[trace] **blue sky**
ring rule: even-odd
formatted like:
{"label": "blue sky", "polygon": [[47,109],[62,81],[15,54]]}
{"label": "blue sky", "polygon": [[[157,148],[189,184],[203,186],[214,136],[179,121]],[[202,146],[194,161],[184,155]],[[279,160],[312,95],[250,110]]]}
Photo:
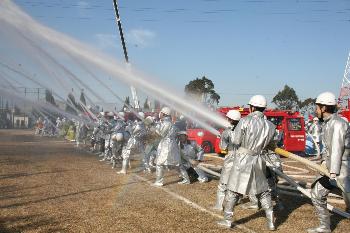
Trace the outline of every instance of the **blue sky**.
{"label": "blue sky", "polygon": [[[298,1],[286,0],[239,1],[231,0],[119,0],[121,18],[127,41],[128,50],[131,63],[138,68],[163,80],[167,83],[181,89],[191,80],[204,75],[214,81],[216,91],[222,96],[221,105],[246,104],[252,94],[264,94],[270,100],[286,84],[294,88],[301,99],[312,97],[323,91],[329,90],[338,95],[347,58],[350,48],[350,0],[302,0]],[[25,11],[44,24],[94,46],[122,60],[123,55],[114,16],[112,0],[15,0]]]}

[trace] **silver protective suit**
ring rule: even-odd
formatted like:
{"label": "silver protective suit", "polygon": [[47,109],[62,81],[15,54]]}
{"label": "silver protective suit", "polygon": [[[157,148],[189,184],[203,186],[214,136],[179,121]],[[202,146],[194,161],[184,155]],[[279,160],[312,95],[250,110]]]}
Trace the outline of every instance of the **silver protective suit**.
{"label": "silver protective suit", "polygon": [[257,195],[262,207],[265,211],[268,226],[269,230],[275,230],[274,222],[273,209],[271,198],[271,192],[269,191],[268,184],[266,177],[266,164],[264,158],[262,157],[263,151],[270,143],[274,142],[275,126],[264,118],[264,114],[261,112],[253,112],[239,122],[235,129],[229,133],[232,144],[238,148],[233,158],[233,164],[228,181],[224,207],[224,220],[217,223],[226,227],[231,227],[233,213],[233,209],[242,195]]}
{"label": "silver protective suit", "polygon": [[179,147],[177,143],[177,128],[173,124],[170,117],[166,115],[162,120],[158,126],[157,124],[156,132],[160,135],[161,139],[158,146],[157,151],[157,155],[155,160],[156,168],[156,180],[155,184],[163,185],[164,170],[164,166],[179,166],[181,161]]}
{"label": "silver protective suit", "polygon": [[156,129],[154,125],[150,125],[152,126],[146,127],[145,148],[143,162],[145,170],[147,171],[151,171],[149,167],[153,166],[153,161],[151,161],[151,158],[153,158],[156,156],[157,152],[157,148],[160,141],[160,137],[158,133],[157,134]]}
{"label": "silver protective suit", "polygon": [[198,175],[198,179],[200,182],[204,182],[208,180],[208,179],[204,172],[200,169],[197,166],[193,165],[193,161],[199,161],[203,160],[204,155],[204,151],[202,147],[201,147],[194,141],[187,141],[184,143],[179,142],[181,159],[180,172],[183,177],[183,179],[189,183],[190,182],[187,170],[191,167],[195,170]]}
{"label": "silver protective suit", "polygon": [[144,138],[146,135],[146,130],[145,126],[143,122],[135,122],[132,128],[131,129],[131,136],[128,141],[126,145],[123,149],[122,155],[123,159],[129,159],[132,152],[133,153],[140,153],[144,151]]}
{"label": "silver protective suit", "polygon": [[220,178],[218,186],[217,193],[216,203],[214,207],[214,209],[218,210],[222,210],[226,191],[227,189],[227,184],[230,174],[230,172],[233,166],[235,152],[237,148],[238,147],[234,147],[234,146],[230,140],[231,139],[230,134],[234,129],[233,127],[229,127],[222,132],[220,141],[219,146],[221,150],[226,150],[227,154],[225,158],[221,172]]}
{"label": "silver protective suit", "polygon": [[320,223],[318,228],[309,229],[309,232],[330,232],[330,214],[326,207],[327,203],[327,197],[330,192],[339,192],[339,189],[335,188],[339,185],[342,186],[344,199],[349,211],[350,181],[349,173],[350,169],[350,129],[348,123],[336,114],[332,114],[332,115],[324,119],[324,123],[322,126],[322,142],[324,145],[324,149],[322,152],[322,157],[326,166],[330,173],[336,174],[336,182],[325,176],[318,177],[316,181],[313,183],[311,193],[312,202],[316,209]]}
{"label": "silver protective suit", "polygon": [[120,174],[125,174],[130,160],[130,156],[134,154],[136,154],[143,153],[145,148],[144,140],[147,132],[144,123],[141,121],[137,121],[128,129],[131,134],[131,136],[127,142],[127,144],[123,147],[122,152],[122,159],[123,157],[122,167],[121,171],[117,172]]}
{"label": "silver protective suit", "polygon": [[234,131],[230,132],[230,139],[233,145],[239,147],[233,159],[233,164],[227,186],[228,189],[235,192],[246,195],[251,194],[256,195],[268,190],[268,183],[265,175],[266,165],[265,161],[262,157],[262,152],[265,147],[273,141],[275,130],[275,126],[270,122],[264,119],[264,116],[262,112],[253,112],[239,122]]}
{"label": "silver protective suit", "polygon": [[106,122],[105,125],[104,129],[103,127],[103,131],[105,142],[105,156],[103,160],[109,159],[112,157],[112,153],[113,143],[112,136],[114,129],[114,128],[116,125],[116,121],[112,120],[110,122]]}
{"label": "silver protective suit", "polygon": [[156,160],[155,162],[157,166],[163,165],[174,166],[179,166],[180,164],[180,155],[179,148],[178,146],[176,136],[177,138],[177,129],[173,124],[170,117],[164,117],[161,122],[157,127],[156,131],[161,137],[157,150],[157,155]]}

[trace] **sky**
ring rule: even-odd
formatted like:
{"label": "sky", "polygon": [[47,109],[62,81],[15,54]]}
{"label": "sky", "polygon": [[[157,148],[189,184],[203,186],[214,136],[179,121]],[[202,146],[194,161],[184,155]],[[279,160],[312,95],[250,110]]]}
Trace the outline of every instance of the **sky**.
{"label": "sky", "polygon": [[[265,95],[269,101],[287,84],[295,90],[300,99],[313,98],[323,91],[330,91],[339,94],[347,57],[350,50],[350,0],[255,0],[118,0],[120,14],[131,64],[146,73],[156,77],[169,85],[181,89],[191,80],[205,76],[214,82],[216,91],[221,95],[220,105],[242,105],[247,103],[252,95],[259,94]],[[121,60],[124,59],[118,30],[115,22],[112,0],[13,0],[26,12],[43,24],[93,46]],[[112,97],[106,97],[112,102]]]}

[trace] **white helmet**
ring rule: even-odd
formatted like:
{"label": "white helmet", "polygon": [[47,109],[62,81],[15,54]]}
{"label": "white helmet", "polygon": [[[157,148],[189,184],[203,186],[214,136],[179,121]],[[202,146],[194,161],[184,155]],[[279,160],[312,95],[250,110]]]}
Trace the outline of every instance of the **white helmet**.
{"label": "white helmet", "polygon": [[319,121],[319,118],[318,117],[314,117],[313,120],[314,121]]}
{"label": "white helmet", "polygon": [[256,95],[252,97],[251,98],[249,102],[249,105],[251,105],[255,107],[260,107],[265,108],[267,106],[267,102],[265,97],[261,95]]}
{"label": "white helmet", "polygon": [[316,100],[316,104],[327,105],[331,106],[336,105],[337,105],[336,100],[336,98],[334,94],[330,92],[324,92],[319,95],[318,96]]}
{"label": "white helmet", "polygon": [[118,142],[123,140],[123,134],[121,133],[115,133],[117,134],[113,134],[112,139],[114,141],[118,141]]}
{"label": "white helmet", "polygon": [[154,123],[154,121],[153,117],[149,116],[147,116],[144,120],[145,125],[152,125],[150,124]]}
{"label": "white helmet", "polygon": [[237,110],[229,110],[226,115],[226,117],[230,118],[231,120],[238,121],[241,119],[241,115],[239,111]]}
{"label": "white helmet", "polygon": [[180,135],[184,135],[188,136],[187,131],[180,131],[176,134]]}
{"label": "white helmet", "polygon": [[122,117],[125,117],[125,113],[123,112],[119,112],[118,115]]}
{"label": "white helmet", "polygon": [[138,114],[143,120],[145,118],[145,114],[142,112],[138,112]]}
{"label": "white helmet", "polygon": [[185,116],[184,115],[180,115],[179,120],[184,120],[185,118]]}
{"label": "white helmet", "polygon": [[171,115],[171,109],[168,107],[163,107],[160,112],[166,115]]}

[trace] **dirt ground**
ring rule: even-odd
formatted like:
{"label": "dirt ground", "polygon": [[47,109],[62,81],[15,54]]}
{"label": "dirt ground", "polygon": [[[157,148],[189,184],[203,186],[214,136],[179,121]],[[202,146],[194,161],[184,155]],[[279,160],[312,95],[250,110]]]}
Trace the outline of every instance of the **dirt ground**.
{"label": "dirt ground", "polygon": [[[190,185],[180,185],[176,183],[179,179],[177,173],[172,171],[166,173],[165,186],[161,188],[151,187],[150,183],[154,181],[154,174],[146,175],[136,169],[131,170],[127,176],[118,175],[107,163],[99,162],[97,156],[80,149],[74,148],[73,144],[56,138],[46,138],[33,136],[33,131],[15,130],[0,130],[0,233],[25,232],[178,232],[266,232],[264,212],[245,210],[237,206],[234,213],[236,226],[229,230],[220,228],[216,225],[216,221],[220,220],[221,213],[216,213],[210,209],[214,202],[218,181],[214,179],[207,183],[203,184],[196,182]],[[315,226],[318,222],[311,203],[308,199],[293,196],[281,195],[286,210],[276,212],[276,218],[277,232],[304,232],[307,228]],[[350,226],[350,220],[332,214],[332,227],[335,232],[349,232]],[[138,161],[133,161],[132,166],[137,167]],[[289,166],[286,170],[294,172]],[[208,158],[209,162],[216,158]],[[288,166],[294,164],[287,161]]]}

